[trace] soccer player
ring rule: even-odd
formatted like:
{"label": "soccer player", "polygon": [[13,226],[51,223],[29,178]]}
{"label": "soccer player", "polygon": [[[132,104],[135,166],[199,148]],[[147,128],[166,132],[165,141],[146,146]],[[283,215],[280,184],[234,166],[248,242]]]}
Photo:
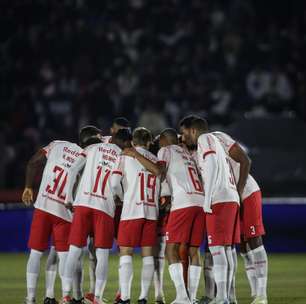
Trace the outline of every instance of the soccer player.
{"label": "soccer player", "polygon": [[229,293],[234,271],[234,264],[232,250],[232,245],[239,241],[239,221],[238,223],[239,198],[234,177],[232,171],[229,160],[219,140],[212,134],[208,132],[208,127],[207,122],[203,119],[198,118],[193,120],[189,128],[184,128],[183,132],[184,138],[188,145],[197,144],[198,162],[205,187],[204,211],[206,212],[206,224],[208,239],[208,246],[213,258],[213,271],[217,289],[216,298],[213,303],[222,304],[228,303]]}
{"label": "soccer player", "polygon": [[[151,172],[166,178],[172,193],[171,208],[166,230],[166,253],[169,265],[169,272],[176,289],[176,298],[173,303],[190,303],[195,301],[201,272],[199,248],[203,240],[205,227],[205,216],[203,210],[203,203],[204,197],[202,184],[200,181],[195,162],[189,153],[182,147],[178,145],[178,135],[174,129],[165,129],[160,135],[160,144],[161,148],[158,153],[159,162],[157,165],[151,162],[147,167]],[[185,285],[183,274],[183,267],[179,255],[179,248],[182,243],[189,245],[189,253],[190,261],[188,286],[189,298]]]}
{"label": "soccer player", "polygon": [[253,304],[267,304],[267,282],[268,264],[267,255],[263,244],[262,237],[265,233],[262,217],[262,198],[260,189],[256,181],[249,173],[251,162],[247,154],[238,142],[237,142],[227,134],[220,132],[212,132],[218,138],[227,154],[230,157],[230,161],[237,184],[237,188],[242,202],[241,223],[241,255],[243,258],[247,275],[251,288],[251,294],[254,298]]}
{"label": "soccer player", "polygon": [[126,155],[122,155],[118,161],[117,169],[113,173],[111,182],[115,193],[123,200],[123,207],[119,227],[118,238],[117,242],[120,248],[119,280],[121,293],[121,299],[119,303],[130,303],[131,286],[132,282],[133,272],[132,262],[133,248],[141,246],[143,259],[141,277],[141,292],[139,298],[138,303],[147,303],[148,291],[153,278],[154,270],[153,248],[156,244],[157,232],[158,203],[160,188],[160,179],[148,171],[142,164],[144,160],[149,159],[153,162],[157,162],[157,157],[148,151],[152,138],[150,131],[144,128],[136,128],[133,133],[133,144],[136,149],[130,149]]}
{"label": "soccer player", "polygon": [[[126,129],[130,130],[130,122],[124,117],[118,117],[113,120],[113,121],[112,125],[110,129],[110,135],[108,136],[103,136],[102,138],[102,142],[107,143],[111,143],[112,141],[112,136],[113,136],[121,129]],[[118,201],[116,205],[114,220],[114,226],[115,230],[114,232],[115,240],[117,239],[120,219],[122,210],[122,204]],[[89,264],[90,282],[90,286],[92,286],[95,280],[95,276],[91,274],[93,274],[95,270],[94,257],[94,253],[93,253],[89,251],[90,265]],[[119,288],[116,293],[114,303],[115,304],[119,302],[121,296],[120,292],[120,288]],[[86,300],[92,303],[94,296],[91,292],[85,295]]]}
{"label": "soccer player", "polygon": [[128,130],[119,130],[116,135],[112,138],[112,143],[101,143],[99,138],[92,139],[91,145],[84,149],[74,163],[69,172],[67,184],[67,195],[65,203],[68,206],[72,205],[73,200],[72,195],[72,189],[75,183],[76,174],[83,168],[83,173],[78,188],[75,200],[73,204],[74,208],[74,214],[69,239],[69,252],[63,278],[63,296],[62,303],[70,303],[71,299],[69,295],[71,290],[73,277],[75,270],[75,266],[82,254],[82,248],[87,245],[87,239],[89,235],[93,235],[97,261],[96,272],[95,297],[94,303],[102,303],[102,298],[107,279],[109,250],[112,246],[114,234],[114,225],[113,220],[115,209],[115,202],[113,194],[109,184],[109,178],[123,147],[130,144],[130,134]]}
{"label": "soccer player", "polygon": [[[40,266],[40,262],[42,254],[48,247],[49,240],[52,235],[55,248],[58,254],[59,260],[59,273],[62,280],[68,249],[68,237],[70,229],[70,224],[72,220],[72,215],[69,210],[65,207],[64,203],[66,196],[66,186],[67,176],[70,168],[83,149],[76,144],[66,141],[53,141],[47,146],[39,150],[29,161],[27,166],[25,187],[22,197],[22,201],[27,205],[33,204],[33,182],[37,172],[38,168],[45,164],[38,195],[34,206],[35,208],[33,216],[31,230],[28,245],[31,250],[27,265],[27,271],[26,275],[27,281],[27,291],[26,304],[35,303],[36,289]],[[87,129],[83,128],[80,132],[80,145],[86,144]],[[56,303],[55,299],[46,297],[45,303]]]}

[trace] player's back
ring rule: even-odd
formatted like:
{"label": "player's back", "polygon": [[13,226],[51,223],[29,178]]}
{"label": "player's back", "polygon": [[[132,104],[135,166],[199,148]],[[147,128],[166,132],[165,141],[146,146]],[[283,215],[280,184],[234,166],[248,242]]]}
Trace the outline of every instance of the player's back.
{"label": "player's back", "polygon": [[[217,137],[221,144],[229,159],[234,175],[236,184],[238,182],[240,174],[240,164],[230,157],[230,150],[236,143],[236,141],[227,134],[226,133],[217,131],[212,133]],[[260,189],[257,183],[253,177],[249,173],[247,180],[244,190],[242,194],[242,199],[244,199],[250,195],[252,193],[256,191],[259,191]]]}
{"label": "player's back", "polygon": [[82,148],[76,144],[66,141],[53,141],[43,149],[46,154],[47,162],[45,166],[39,191],[35,204],[35,207],[70,221],[72,220],[71,213],[65,208],[64,204],[66,196],[66,186],[68,171],[71,166],[82,151]]}
{"label": "player's back", "polygon": [[99,143],[91,145],[84,149],[83,153],[85,154],[86,160],[81,179],[74,202],[74,205],[84,206],[100,210],[113,217],[114,213],[115,205],[111,188],[109,183],[109,179],[112,171],[121,152],[121,150],[117,145],[109,143]]}
{"label": "player's back", "polygon": [[202,184],[200,180],[196,164],[191,154],[183,148],[177,145],[171,145],[160,149],[158,157],[161,162],[165,162],[167,169],[167,173],[166,178],[172,194],[172,205],[171,210],[174,210],[191,206],[202,206],[204,197]]}
{"label": "player's back", "polygon": [[[198,140],[198,154],[199,164],[201,168],[201,162],[212,153],[216,155],[217,165],[217,173],[216,184],[214,185],[213,202],[239,202],[239,196],[237,191],[235,179],[230,162],[230,160],[228,156],[225,152],[223,147],[217,137],[211,133],[207,133],[201,135]],[[202,175],[204,175],[206,171],[201,170]]]}
{"label": "player's back", "polygon": [[[160,178],[159,178],[152,174],[136,159],[128,156],[122,156],[120,165],[123,177],[122,182],[124,194],[123,197],[123,207],[121,219],[126,220],[140,218],[144,218],[152,220],[156,220],[158,215],[158,204],[160,193]],[[136,150],[145,157],[153,162],[157,163],[157,157],[147,150],[140,147],[136,147]]]}

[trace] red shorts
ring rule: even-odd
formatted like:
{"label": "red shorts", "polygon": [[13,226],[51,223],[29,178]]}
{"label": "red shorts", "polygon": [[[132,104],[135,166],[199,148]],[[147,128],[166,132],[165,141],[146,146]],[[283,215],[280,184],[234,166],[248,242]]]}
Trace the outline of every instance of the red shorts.
{"label": "red shorts", "polygon": [[219,203],[212,206],[212,214],[206,214],[206,226],[207,230],[208,246],[225,246],[240,243],[239,206],[236,202],[228,202],[224,203]]}
{"label": "red shorts", "polygon": [[116,206],[115,210],[114,221],[114,236],[117,240],[118,234],[119,226],[122,210],[123,207],[121,206]]}
{"label": "red shorts", "polygon": [[243,201],[243,208],[241,222],[241,233],[242,237],[246,240],[252,238],[264,235],[265,233],[262,216],[262,198],[261,193],[262,192],[258,191],[253,193]]}
{"label": "red shorts", "polygon": [[189,246],[199,247],[204,239],[205,229],[205,214],[202,207],[188,207],[172,211],[171,210],[169,217],[166,229],[166,237],[167,243],[182,243],[189,244]]}
{"label": "red shorts", "polygon": [[125,220],[121,220],[120,222],[118,236],[118,241],[117,239],[118,246],[127,247],[155,247],[157,240],[157,220],[151,220],[145,219],[141,219]]}
{"label": "red shorts", "polygon": [[49,213],[39,209],[35,209],[34,212],[31,227],[30,235],[28,243],[28,247],[39,251],[43,251],[47,249],[49,244],[49,240],[52,235],[53,241],[56,251],[68,251],[69,248],[68,239],[71,223],[61,218]]}
{"label": "red shorts", "polygon": [[88,236],[93,236],[94,240],[94,248],[112,248],[113,241],[114,235],[114,222],[112,217],[105,213],[99,210],[87,207],[81,206],[76,206],[75,209],[71,229],[69,239],[69,244],[74,245],[80,247],[85,247],[87,244],[87,240]]}

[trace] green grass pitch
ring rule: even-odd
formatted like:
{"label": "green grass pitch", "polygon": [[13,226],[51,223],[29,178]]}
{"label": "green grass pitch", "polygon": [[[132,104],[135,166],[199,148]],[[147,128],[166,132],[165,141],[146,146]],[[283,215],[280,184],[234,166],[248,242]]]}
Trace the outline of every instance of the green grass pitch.
{"label": "green grass pitch", "polygon": [[[269,300],[269,304],[306,304],[306,254],[274,254],[269,256],[269,285],[268,290]],[[26,292],[25,272],[27,257],[25,254],[0,254],[0,290],[1,292],[0,303],[22,303]],[[237,288],[238,304],[244,304],[251,303],[249,288],[245,274],[243,270],[241,258],[239,261],[239,266],[237,276]],[[110,260],[108,282],[105,293],[106,298],[112,300],[118,285],[118,257],[115,255],[111,255]],[[137,254],[134,258],[134,275],[132,291],[132,303],[137,303],[137,297],[139,294],[141,259]],[[164,289],[167,303],[170,303],[174,298],[174,288],[171,281],[166,266],[165,273],[165,282]],[[41,265],[41,273],[38,287],[37,304],[42,303],[44,294],[44,276],[45,256]],[[88,286],[88,268],[87,259],[85,256],[85,270],[84,289],[87,290]],[[198,293],[198,297],[202,296],[204,292],[203,278],[202,277]],[[57,298],[60,298],[60,283],[57,277],[56,288],[56,292]],[[152,288],[151,287],[149,303],[154,303]]]}

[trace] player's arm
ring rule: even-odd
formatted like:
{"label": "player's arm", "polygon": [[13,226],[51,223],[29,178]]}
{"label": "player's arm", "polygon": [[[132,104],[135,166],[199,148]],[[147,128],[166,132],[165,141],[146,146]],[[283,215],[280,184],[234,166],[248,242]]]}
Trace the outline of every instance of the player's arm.
{"label": "player's arm", "polygon": [[28,162],[27,165],[26,172],[25,187],[22,196],[22,200],[24,204],[29,205],[34,202],[33,201],[33,187],[34,179],[36,175],[39,168],[43,167],[46,161],[46,155],[45,150],[41,149],[35,153]]}
{"label": "player's arm", "polygon": [[230,148],[229,152],[229,156],[234,160],[240,164],[240,170],[239,179],[237,183],[237,189],[240,196],[240,198],[242,194],[250,171],[251,165],[251,160],[247,154],[241,147],[238,143],[236,143]]}
{"label": "player's arm", "polygon": [[80,171],[84,168],[86,161],[86,155],[85,153],[81,153],[75,160],[75,161],[71,166],[68,171],[67,179],[66,194],[65,204],[68,209],[71,209],[72,207],[74,193],[74,189],[75,191],[77,186],[74,185],[79,181],[77,181],[79,174]]}
{"label": "player's arm", "polygon": [[203,182],[205,186],[204,190],[205,192],[204,207],[204,211],[207,213],[212,213],[211,205],[212,201],[212,196],[214,191],[214,187],[216,183],[217,179],[217,160],[215,152],[211,152],[203,155],[203,160],[199,163],[201,163],[201,174]]}
{"label": "player's arm", "polygon": [[146,169],[156,176],[164,176],[166,171],[166,166],[162,163],[161,162],[155,163],[145,157],[141,154],[134,148],[125,148],[123,154],[125,155],[136,158]]}

